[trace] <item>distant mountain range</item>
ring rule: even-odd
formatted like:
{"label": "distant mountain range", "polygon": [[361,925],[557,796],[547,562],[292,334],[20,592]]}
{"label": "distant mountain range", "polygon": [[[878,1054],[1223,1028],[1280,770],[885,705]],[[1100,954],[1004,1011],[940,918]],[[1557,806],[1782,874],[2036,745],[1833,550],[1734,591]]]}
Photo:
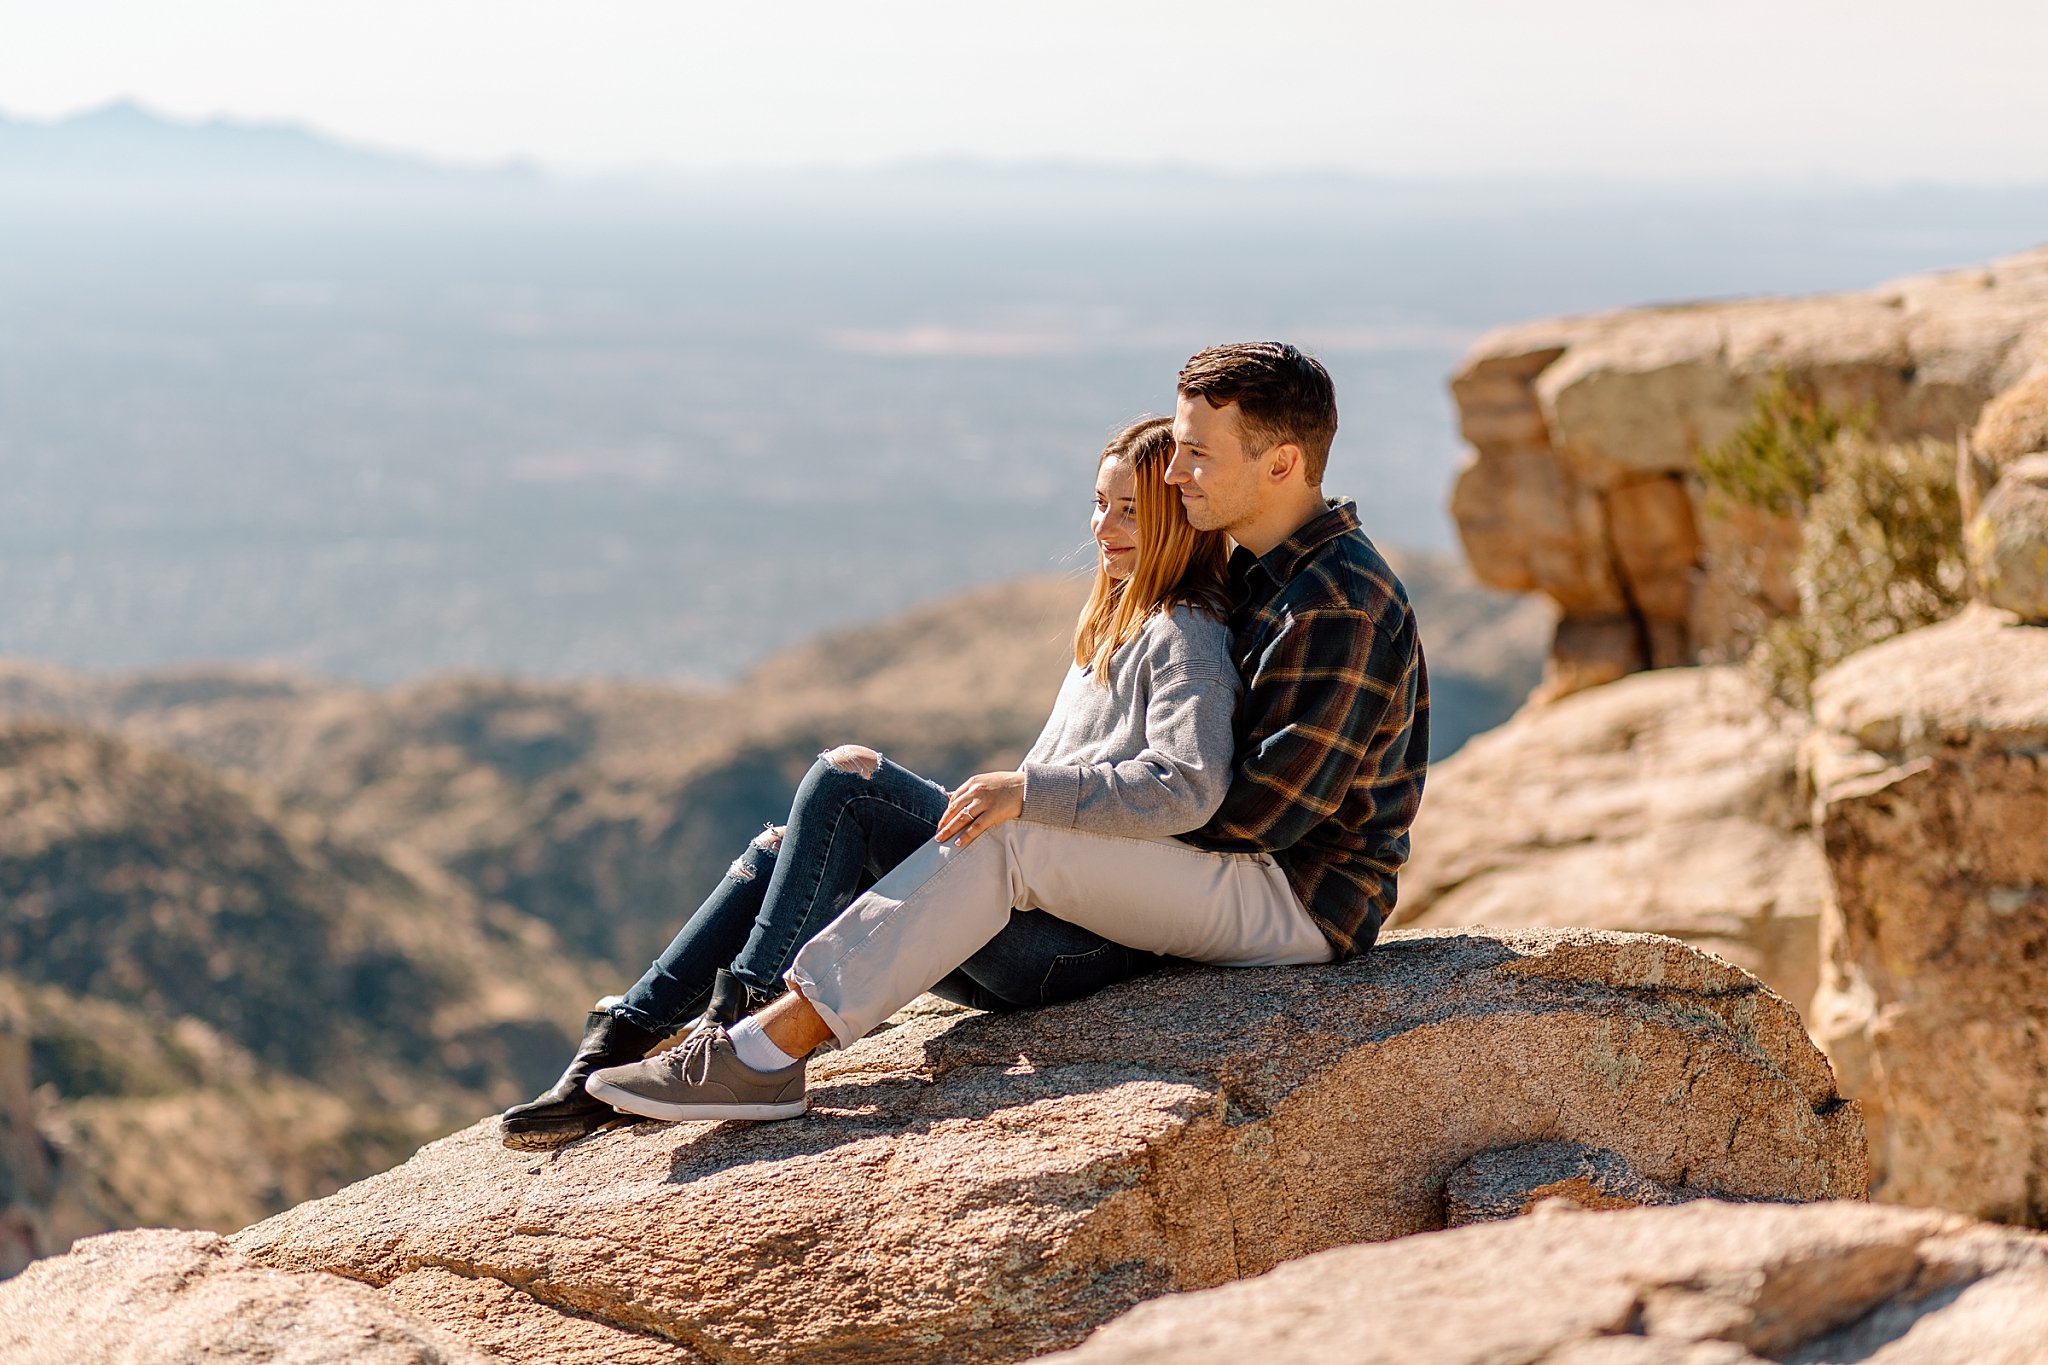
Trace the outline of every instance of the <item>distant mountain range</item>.
{"label": "distant mountain range", "polygon": [[32,179],[56,185],[84,186],[97,182],[173,184],[294,184],[305,189],[322,183],[415,188],[436,183],[494,181],[531,182],[538,178],[533,168],[513,165],[481,170],[456,167],[413,156],[358,147],[301,126],[225,119],[189,122],[161,116],[132,101],[124,100],[56,121],[34,122],[0,117],[0,187]]}
{"label": "distant mountain range", "polygon": [[1714,217],[1769,203],[1795,216],[1779,230],[1847,221],[1854,212],[1879,216],[1886,231],[1935,232],[2031,223],[2048,237],[2048,179],[2002,187],[1923,184],[1884,186],[1825,180],[1645,184],[1550,176],[1539,167],[1519,177],[1398,179],[1338,171],[1230,172],[1183,164],[1107,164],[929,159],[859,169],[827,166],[685,171],[656,168],[607,176],[561,176],[523,159],[479,167],[358,145],[300,124],[223,118],[183,121],[124,99],[68,117],[42,122],[0,115],[0,202],[13,191],[135,193],[204,188],[261,195],[355,193],[487,195],[549,190],[760,209],[826,204],[858,215],[914,213],[1057,221],[1081,207],[1099,219],[1196,212],[1210,220],[1251,221],[1276,212],[1386,222],[1505,221],[1526,215],[1653,212],[1679,206]]}

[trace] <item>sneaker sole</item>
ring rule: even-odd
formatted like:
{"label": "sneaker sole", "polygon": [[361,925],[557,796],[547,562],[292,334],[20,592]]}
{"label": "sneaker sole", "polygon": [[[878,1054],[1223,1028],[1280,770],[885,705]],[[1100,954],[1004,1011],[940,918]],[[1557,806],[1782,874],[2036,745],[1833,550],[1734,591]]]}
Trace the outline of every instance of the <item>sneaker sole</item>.
{"label": "sneaker sole", "polygon": [[567,1145],[597,1130],[563,1131],[525,1131],[500,1128],[500,1140],[504,1146],[517,1150],[548,1150]]}
{"label": "sneaker sole", "polygon": [[501,1140],[506,1146],[518,1149],[544,1149],[568,1144],[601,1131],[608,1126],[618,1123],[624,1116],[614,1112],[608,1112],[592,1120],[571,1125],[510,1125],[501,1120],[499,1130]]}
{"label": "sneaker sole", "polygon": [[594,1076],[586,1081],[586,1091],[620,1111],[642,1117],[668,1121],[735,1120],[772,1120],[799,1117],[807,1111],[807,1096],[794,1101],[769,1104],[679,1104],[650,1099],[606,1082]]}

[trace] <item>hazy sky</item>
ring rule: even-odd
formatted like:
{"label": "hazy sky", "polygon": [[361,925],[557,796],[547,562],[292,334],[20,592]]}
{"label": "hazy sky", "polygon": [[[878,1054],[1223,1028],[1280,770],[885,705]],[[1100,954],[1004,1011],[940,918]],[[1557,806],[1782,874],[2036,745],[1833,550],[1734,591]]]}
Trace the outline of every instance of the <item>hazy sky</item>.
{"label": "hazy sky", "polygon": [[1560,174],[1642,178],[1831,176],[1861,180],[2048,181],[2048,0],[1520,0],[1413,0],[1403,3],[1212,0],[782,0],[754,5],[683,0],[586,0],[555,5],[484,0],[0,0],[0,111],[45,119],[129,95],[170,114],[300,121],[357,141],[467,160],[527,156],[562,169],[862,163],[931,156],[1176,161],[1232,166],[1330,166],[1401,175]]}

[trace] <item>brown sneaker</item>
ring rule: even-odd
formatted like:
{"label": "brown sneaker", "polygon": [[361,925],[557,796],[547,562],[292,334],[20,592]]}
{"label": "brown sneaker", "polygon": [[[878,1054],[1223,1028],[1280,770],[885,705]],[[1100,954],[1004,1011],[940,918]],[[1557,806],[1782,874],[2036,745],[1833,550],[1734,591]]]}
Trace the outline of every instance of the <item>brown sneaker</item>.
{"label": "brown sneaker", "polygon": [[588,1094],[623,1112],[666,1121],[707,1120],[771,1120],[801,1116],[807,1107],[803,1061],[774,1072],[758,1072],[741,1063],[723,1026],[715,1025],[695,1031],[684,1044],[638,1062],[596,1071],[584,1082]]}

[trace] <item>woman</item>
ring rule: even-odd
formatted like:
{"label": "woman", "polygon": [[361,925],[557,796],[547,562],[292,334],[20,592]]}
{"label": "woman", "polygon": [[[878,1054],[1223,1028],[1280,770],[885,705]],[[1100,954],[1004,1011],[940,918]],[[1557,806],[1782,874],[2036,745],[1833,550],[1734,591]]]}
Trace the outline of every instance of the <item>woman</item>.
{"label": "woman", "polygon": [[[977,774],[953,793],[857,745],[823,754],[798,789],[787,826],[757,838],[632,990],[592,1012],[581,1047],[556,1085],[536,1100],[507,1111],[501,1123],[507,1142],[528,1145],[578,1137],[613,1117],[615,1111],[582,1088],[591,1072],[638,1060],[709,1004],[703,1022],[732,1023],[749,1002],[777,993],[796,950],[881,876],[927,841],[958,839],[963,847],[1004,819],[1034,820],[1109,833],[1161,838],[1199,827],[1221,802],[1231,773],[1232,709],[1240,686],[1223,617],[1226,546],[1222,533],[1194,531],[1163,475],[1173,449],[1168,419],[1148,417],[1120,431],[1099,456],[1092,527],[1098,551],[1094,586],[1075,627],[1074,662],[1043,732],[1018,771]],[[1143,970],[1160,960],[1040,912],[1019,910],[1006,928],[936,988],[939,994],[982,1009],[1020,1008],[1078,996]]]}

